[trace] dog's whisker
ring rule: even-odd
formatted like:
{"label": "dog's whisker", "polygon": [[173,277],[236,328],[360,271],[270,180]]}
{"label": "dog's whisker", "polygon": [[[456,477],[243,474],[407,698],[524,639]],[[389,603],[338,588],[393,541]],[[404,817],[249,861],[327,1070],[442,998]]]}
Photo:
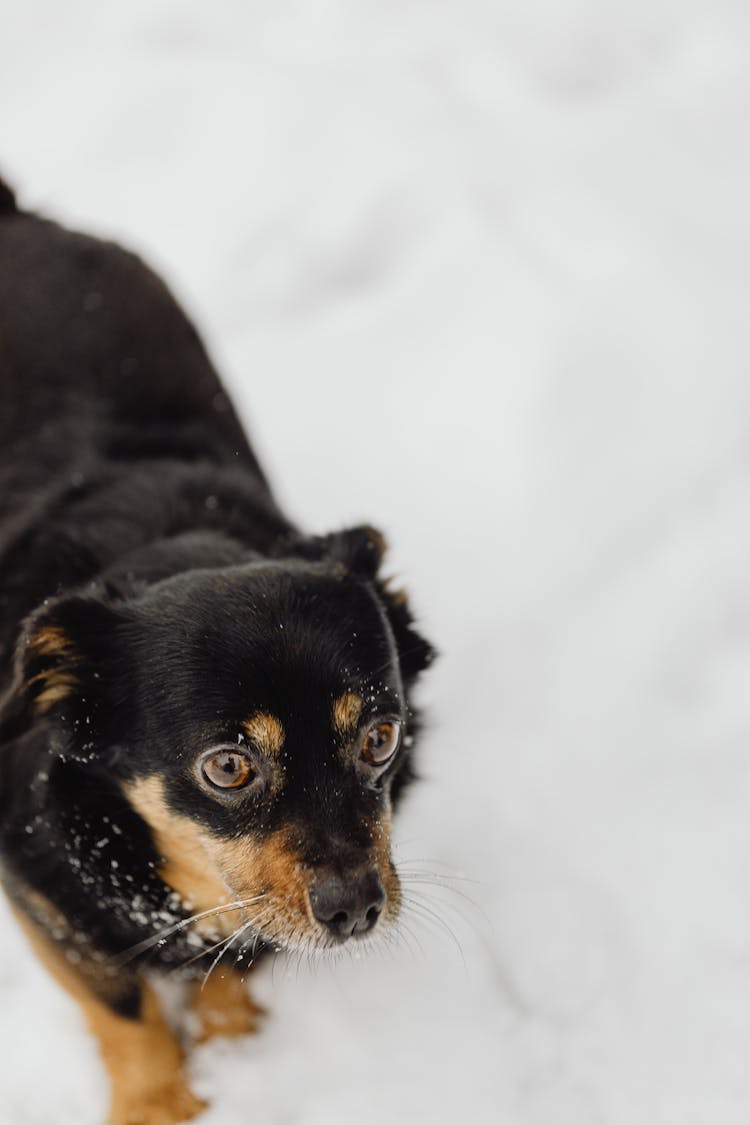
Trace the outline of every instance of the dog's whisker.
{"label": "dog's whisker", "polygon": [[405,896],[403,900],[417,916],[422,918],[423,922],[427,924],[431,923],[437,926],[447,934],[455,945],[465,966],[466,963],[463,948],[455,932],[448,924],[443,917],[424,903],[412,898]]}
{"label": "dog's whisker", "polygon": [[407,890],[415,896],[441,908],[446,907],[464,916],[472,912],[477,912],[487,920],[482,906],[470,896],[455,888],[420,880],[401,880],[402,890]]}
{"label": "dog's whisker", "polygon": [[[410,952],[412,956],[418,956],[424,959],[426,955],[423,945],[413,927],[408,924],[404,919],[401,919],[399,924],[400,930],[400,935],[403,939],[405,946]],[[416,946],[416,955],[413,947]]]}
{"label": "dog's whisker", "polygon": [[[444,881],[448,883],[456,882],[467,883],[478,886],[482,885],[481,881],[458,873],[453,873],[423,869],[410,870],[399,865],[398,872],[407,874],[415,878],[419,878],[431,881]],[[410,863],[418,861],[409,860]]]}
{"label": "dog's whisker", "polygon": [[199,921],[231,911],[245,908],[267,896],[260,895],[244,900],[237,900],[228,904],[222,904],[197,913],[170,926],[149,937],[125,950],[111,959],[114,966],[123,966],[142,953],[156,945],[165,942],[168,938]]}
{"label": "dog's whisker", "polygon": [[264,940],[259,931],[252,939],[252,947],[250,957],[249,967],[252,967],[256,957],[259,945]]}
{"label": "dog's whisker", "polygon": [[388,943],[391,955],[396,960],[402,950],[406,951],[411,956],[413,955],[411,949],[406,940],[406,938],[400,927],[397,924],[388,935]]}
{"label": "dog's whisker", "polygon": [[420,901],[425,901],[432,905],[439,906],[452,912],[477,935],[481,936],[481,931],[476,919],[466,909],[462,909],[462,903],[466,903],[472,910],[477,912],[488,928],[492,930],[492,924],[484,908],[469,895],[456,888],[432,883],[442,892],[446,892],[462,901],[460,903],[437,895],[428,898],[424,888],[427,881],[420,880],[416,882],[423,885],[415,885],[415,881],[406,879],[403,884],[410,893]]}
{"label": "dog's whisker", "polygon": [[223,945],[227,939],[224,936],[212,945],[200,951],[187,960],[182,962],[171,970],[174,973],[178,973],[183,970],[188,968],[195,963],[209,955],[221,945]]}
{"label": "dog's whisker", "polygon": [[[444,931],[436,924],[434,920],[422,914],[417,910],[410,906],[410,915],[412,922],[422,929],[427,931],[431,936],[444,937]],[[424,958],[425,952],[421,942],[417,936],[414,927],[408,927],[403,918],[401,924],[405,932],[409,934],[412,939],[418,946],[420,955]]]}
{"label": "dog's whisker", "polygon": [[393,960],[396,956],[400,939],[397,927],[388,927],[375,936],[375,947],[377,950],[387,954]]}
{"label": "dog's whisker", "polygon": [[230,941],[237,931],[235,930],[229,937],[223,936],[215,942],[209,946],[200,950],[187,960],[180,963],[174,970],[176,972],[183,970],[208,956],[228,940]]}
{"label": "dog's whisker", "polygon": [[[258,946],[271,940],[266,934],[262,934],[259,929],[249,941],[241,944],[237,959],[242,959],[249,945],[252,943],[249,960],[246,966],[242,972],[241,979],[243,983],[247,979],[247,975],[253,967],[258,950]],[[263,915],[261,915],[261,920],[263,919]]]}
{"label": "dog's whisker", "polygon": [[424,894],[431,891],[435,902],[454,902],[458,900],[475,910],[483,913],[483,908],[475,898],[463,888],[454,886],[432,878],[424,878],[416,877],[400,871],[399,875],[402,886],[405,886],[417,893]]}
{"label": "dog's whisker", "polygon": [[255,920],[251,919],[240,926],[223,942],[219,951],[209,967],[205,975],[201,984],[201,992],[205,987],[212,972],[219,962],[228,948],[242,933],[255,924]]}
{"label": "dog's whisker", "polygon": [[260,914],[255,920],[256,925],[255,932],[250,940],[241,942],[238,949],[233,966],[235,968],[243,962],[252,941],[252,948],[246,969],[243,965],[242,973],[245,973],[252,968],[259,943],[266,940],[261,933],[259,928],[270,914],[270,910],[268,909]]}
{"label": "dog's whisker", "polygon": [[186,969],[196,962],[208,956],[221,945],[228,945],[242,932],[250,926],[258,926],[262,924],[264,917],[270,913],[268,909],[264,911],[243,923],[228,936],[230,937],[223,936],[209,947],[202,949],[189,959],[174,968],[175,972]]}

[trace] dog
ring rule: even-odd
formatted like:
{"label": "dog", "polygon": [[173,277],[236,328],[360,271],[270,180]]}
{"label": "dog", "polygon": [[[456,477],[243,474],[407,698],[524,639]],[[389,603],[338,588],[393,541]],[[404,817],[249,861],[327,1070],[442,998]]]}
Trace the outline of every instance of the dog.
{"label": "dog", "polygon": [[366,525],[322,535],[305,535],[283,515],[196,331],[162,282],[139,258],[114,244],[77,233],[20,208],[12,190],[0,180],[0,656],[5,677],[0,708],[0,855],[3,884],[16,915],[41,960],[79,1004],[100,1047],[111,1085],[110,1125],[168,1125],[195,1117],[204,1106],[186,1083],[183,1046],[162,1015],[152,979],[172,971],[186,975],[195,1039],[254,1031],[259,1013],[242,978],[261,954],[282,950],[323,951],[376,936],[394,922],[401,900],[390,844],[391,813],[411,778],[417,722],[412,687],[434,653],[417,629],[406,598],[381,576],[384,537]]}

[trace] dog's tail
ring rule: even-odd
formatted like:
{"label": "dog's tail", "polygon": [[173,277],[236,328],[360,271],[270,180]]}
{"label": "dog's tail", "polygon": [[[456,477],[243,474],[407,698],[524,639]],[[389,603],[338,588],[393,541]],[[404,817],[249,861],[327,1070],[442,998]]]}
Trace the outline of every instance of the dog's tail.
{"label": "dog's tail", "polygon": [[8,184],[0,176],[0,215],[11,214],[17,212],[17,206],[15,194]]}

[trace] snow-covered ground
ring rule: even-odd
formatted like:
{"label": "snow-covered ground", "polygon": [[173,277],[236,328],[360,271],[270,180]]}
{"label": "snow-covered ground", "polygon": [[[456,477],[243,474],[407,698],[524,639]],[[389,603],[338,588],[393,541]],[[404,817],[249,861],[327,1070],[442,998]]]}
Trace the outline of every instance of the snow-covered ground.
{"label": "snow-covered ground", "polygon": [[[316,531],[367,517],[392,539],[391,568],[407,581],[426,630],[444,653],[422,692],[432,719],[421,762],[426,779],[412,794],[399,823],[405,868],[465,874],[456,885],[474,901],[417,884],[458,940],[414,914],[404,946],[390,955],[328,967],[263,970],[257,987],[272,1016],[258,1039],[207,1047],[194,1055],[195,1086],[213,1099],[205,1125],[327,1125],[425,1122],[518,1125],[745,1125],[750,1118],[750,349],[747,305],[750,294],[750,8],[730,0],[233,0],[135,0],[121,4],[6,2],[0,35],[0,164],[28,203],[133,244],[164,272],[198,319],[288,510]],[[4,911],[0,923],[0,1125],[98,1125],[105,1101],[104,1081],[76,1010],[43,974]]]}

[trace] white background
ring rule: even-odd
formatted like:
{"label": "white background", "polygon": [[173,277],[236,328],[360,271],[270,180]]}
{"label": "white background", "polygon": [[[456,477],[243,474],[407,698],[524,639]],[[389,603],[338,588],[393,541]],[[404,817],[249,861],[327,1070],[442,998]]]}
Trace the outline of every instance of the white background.
{"label": "white background", "polygon": [[[420,1122],[525,1125],[741,1125],[750,1120],[750,358],[747,322],[750,180],[750,11],[732,0],[432,0],[349,0],[10,4],[0,19],[0,164],[26,204],[133,245],[167,276],[203,331],[288,512],[316,532],[365,518],[382,526],[392,543],[389,568],[408,584],[424,628],[444,654],[423,688],[432,726],[423,744],[423,774],[400,818],[404,866],[464,874],[476,882],[455,884],[478,904],[435,890],[432,903],[460,943],[414,916],[399,952],[330,969],[262,971],[259,991],[272,1013],[260,1038],[204,1048],[192,1060],[196,1086],[214,1102],[205,1125],[328,1125]],[[105,1083],[76,1009],[43,974],[5,913],[0,922],[1,1125],[98,1125],[104,1112]]]}

